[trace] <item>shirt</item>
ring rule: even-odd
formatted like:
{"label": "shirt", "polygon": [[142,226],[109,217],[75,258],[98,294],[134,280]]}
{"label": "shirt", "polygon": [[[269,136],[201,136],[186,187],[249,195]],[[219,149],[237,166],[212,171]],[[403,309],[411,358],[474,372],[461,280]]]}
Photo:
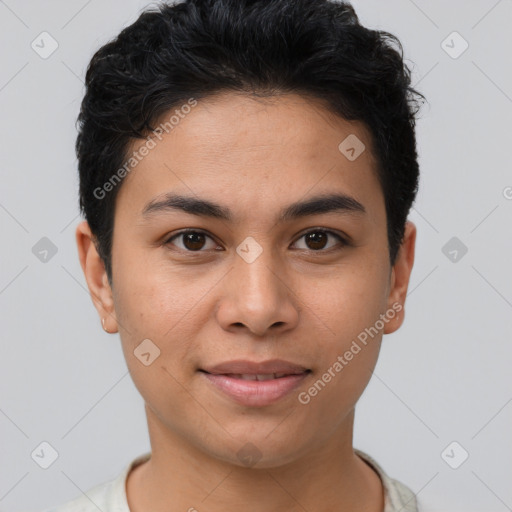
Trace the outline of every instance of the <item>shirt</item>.
{"label": "shirt", "polygon": [[[151,451],[136,458],[126,466],[118,477],[105,483],[97,485],[88,491],[86,495],[80,496],[56,508],[47,509],[43,512],[99,512],[130,512],[127,500],[126,489],[126,482],[129,472],[138,465],[148,460],[151,455]],[[418,512],[417,503],[415,495],[410,489],[400,482],[388,476],[377,462],[367,454],[355,448],[354,452],[375,469],[381,480],[384,488],[385,502],[384,512]]]}

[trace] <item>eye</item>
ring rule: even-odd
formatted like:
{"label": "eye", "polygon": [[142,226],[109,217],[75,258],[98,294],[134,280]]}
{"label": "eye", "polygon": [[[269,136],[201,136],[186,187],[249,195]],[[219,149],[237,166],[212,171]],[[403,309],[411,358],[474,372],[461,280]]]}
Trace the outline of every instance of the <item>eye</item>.
{"label": "eye", "polygon": [[[341,246],[348,245],[347,241],[342,237],[334,232],[321,229],[316,229],[308,232],[302,235],[299,239],[300,240],[304,238],[305,240],[306,247],[299,247],[299,249],[311,250],[315,252],[319,252],[326,249],[327,242],[330,236],[336,239],[341,242]],[[327,249],[331,249],[332,247],[327,247]]]}
{"label": "eye", "polygon": [[180,249],[191,252],[201,252],[201,249],[204,248],[205,240],[210,239],[213,243],[213,247],[210,247],[210,249],[214,249],[219,246],[214,242],[212,238],[205,233],[201,231],[195,230],[186,230],[178,233],[169,238],[165,243],[165,245],[176,245],[172,242],[176,239],[182,239],[182,246],[177,245],[178,247]]}
{"label": "eye", "polygon": [[[184,251],[191,252],[202,252],[201,250],[215,249],[219,247],[217,243],[208,235],[204,231],[188,229],[175,234],[166,241],[164,245],[173,245]],[[331,231],[320,229],[315,229],[303,234],[298,240],[304,239],[307,247],[299,247],[299,249],[310,250],[314,252],[320,252],[328,250],[334,246],[326,247],[328,243],[329,237],[336,239],[342,247],[348,245],[348,242],[341,236]],[[207,247],[207,240],[211,241],[210,247]],[[181,240],[181,245],[174,242],[176,240]]]}

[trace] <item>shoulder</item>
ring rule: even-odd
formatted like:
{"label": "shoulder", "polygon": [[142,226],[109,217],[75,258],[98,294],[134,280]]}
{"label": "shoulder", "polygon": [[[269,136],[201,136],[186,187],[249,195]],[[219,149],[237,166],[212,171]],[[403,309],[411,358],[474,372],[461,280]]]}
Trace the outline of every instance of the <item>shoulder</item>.
{"label": "shoulder", "polygon": [[112,510],[111,506],[113,483],[115,480],[100,484],[87,491],[87,493],[77,497],[65,503],[53,508],[44,510],[43,512],[98,512],[98,509],[104,512],[108,512]]}
{"label": "shoulder", "polygon": [[377,472],[383,484],[385,495],[385,507],[384,512],[419,512],[416,496],[413,491],[401,482],[390,477],[378,463],[375,459],[360,450],[355,449],[354,451]]}
{"label": "shoulder", "polygon": [[130,512],[127,501],[126,492],[126,480],[129,473],[135,466],[147,460],[151,454],[149,452],[138,457],[125,466],[121,473],[115,478],[106,482],[97,485],[81,495],[59,506],[44,510],[43,512],[98,512],[99,509],[102,512]]}

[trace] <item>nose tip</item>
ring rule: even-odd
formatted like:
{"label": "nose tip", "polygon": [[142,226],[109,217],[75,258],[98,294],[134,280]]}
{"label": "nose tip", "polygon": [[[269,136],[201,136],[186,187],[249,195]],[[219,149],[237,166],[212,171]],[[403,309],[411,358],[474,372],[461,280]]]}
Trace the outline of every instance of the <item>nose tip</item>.
{"label": "nose tip", "polygon": [[276,334],[292,327],[298,322],[298,306],[292,302],[293,293],[290,294],[290,286],[284,283],[283,279],[272,270],[265,258],[270,256],[270,251],[250,264],[241,259],[235,266],[236,268],[230,280],[223,299],[221,299],[217,312],[218,318],[224,329],[247,329],[253,334],[261,338],[267,336]]}
{"label": "nose tip", "polygon": [[236,324],[243,328],[248,326],[253,334],[259,337],[263,337],[272,338],[276,336],[276,330],[286,325],[286,323],[282,321],[278,321],[273,323],[270,327],[263,327],[259,328],[252,322],[251,326],[238,322]]}

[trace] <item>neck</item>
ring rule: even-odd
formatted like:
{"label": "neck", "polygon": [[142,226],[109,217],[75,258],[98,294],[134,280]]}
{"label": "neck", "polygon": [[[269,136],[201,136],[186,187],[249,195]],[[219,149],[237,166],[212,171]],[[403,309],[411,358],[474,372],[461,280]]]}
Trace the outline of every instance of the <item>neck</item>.
{"label": "neck", "polygon": [[382,512],[384,508],[384,498],[381,480],[372,468],[353,452],[352,444],[353,410],[325,444],[312,447],[306,452],[284,463],[267,463],[260,467],[244,467],[208,454],[189,443],[183,437],[167,430],[146,407],[152,450],[151,459],[133,470],[127,478],[127,496],[131,512],[142,512],[147,509],[156,512],[198,511],[217,512],[247,508],[247,503],[251,503],[251,510],[255,512],[275,512],[285,510],[292,512],[346,512],[356,510],[363,512]]}

